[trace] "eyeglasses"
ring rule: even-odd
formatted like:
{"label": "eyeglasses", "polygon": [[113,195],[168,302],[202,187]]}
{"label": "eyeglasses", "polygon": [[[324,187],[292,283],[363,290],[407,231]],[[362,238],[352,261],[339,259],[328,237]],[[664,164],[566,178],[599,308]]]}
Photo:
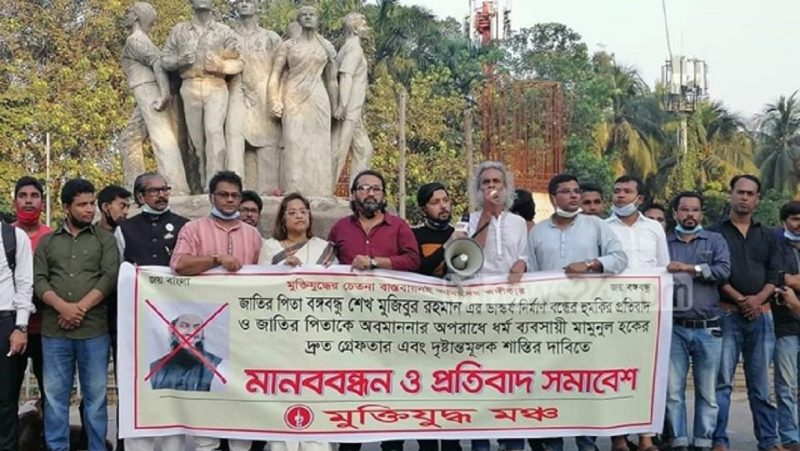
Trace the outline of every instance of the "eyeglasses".
{"label": "eyeglasses", "polygon": [[259,210],[256,208],[252,208],[242,207],[244,208],[240,208],[239,210],[241,214],[259,214]]}
{"label": "eyeglasses", "polygon": [[169,186],[166,186],[162,187],[157,187],[147,188],[142,191],[147,195],[156,195],[161,193],[168,194],[170,193],[172,188]]}
{"label": "eyeglasses", "polygon": [[378,194],[383,192],[383,188],[379,186],[365,185],[361,185],[356,187],[356,191],[358,191],[362,193],[366,193],[371,192]]}
{"label": "eyeglasses", "polygon": [[241,199],[241,193],[239,192],[215,192],[214,195],[215,196],[222,198],[230,199],[233,200],[237,200]]}

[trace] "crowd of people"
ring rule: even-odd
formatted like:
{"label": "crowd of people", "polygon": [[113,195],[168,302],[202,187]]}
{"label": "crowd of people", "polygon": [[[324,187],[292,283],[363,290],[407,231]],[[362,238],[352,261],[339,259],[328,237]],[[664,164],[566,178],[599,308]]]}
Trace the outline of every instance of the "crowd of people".
{"label": "crowd of people", "polygon": [[[675,292],[664,427],[637,437],[611,437],[611,450],[675,450],[733,450],[727,433],[734,373],[741,357],[758,450],[800,450],[797,386],[800,337],[800,201],[787,202],[779,212],[783,228],[773,229],[752,219],[762,190],[758,177],[740,174],[730,181],[730,215],[719,223],[704,228],[704,198],[698,192],[677,193],[669,207],[654,203],[644,206],[643,182],[634,176],[620,176],[610,188],[584,183],[569,174],[558,174],[549,181],[548,194],[556,213],[535,223],[535,205],[530,192],[514,189],[513,176],[500,162],[483,162],[467,186],[480,208],[464,217],[458,230],[453,226],[451,197],[446,186],[435,181],[419,187],[416,201],[424,219],[414,227],[387,210],[384,176],[370,169],[354,176],[350,191],[351,214],[336,221],[325,238],[313,236],[311,204],[300,192],[282,197],[271,236],[265,239],[258,230],[264,204],[257,193],[243,190],[241,178],[229,170],[216,173],[207,183],[211,214],[192,221],[170,210],[170,186],[164,176],[149,171],[136,178],[132,193],[120,186],[108,186],[96,193],[91,182],[79,178],[66,181],[60,195],[65,220],[53,230],[41,222],[44,190],[40,181],[29,176],[18,179],[14,192],[15,223],[3,226],[0,259],[0,413],[0,451],[18,450],[18,401],[29,358],[42,396],[44,417],[43,450],[70,450],[69,412],[76,367],[82,396],[83,449],[105,451],[108,419],[107,382],[109,360],[116,357],[116,281],[120,262],[168,266],[178,275],[191,276],[219,267],[234,273],[246,265],[348,265],[361,272],[382,269],[413,272],[445,278],[444,248],[453,238],[470,237],[482,247],[485,259],[478,276],[505,274],[509,283],[518,283],[527,271],[561,271],[573,277],[590,273],[619,274],[627,269],[664,268],[675,277]],[[120,440],[116,449],[143,450],[179,450],[190,439],[198,451],[264,449],[265,443],[204,437],[171,436]],[[510,438],[497,441],[504,451],[563,450],[564,438],[530,439]],[[269,444],[276,451],[358,451],[362,444],[284,441]],[[419,440],[422,451],[461,451],[459,440]],[[694,425],[689,435],[685,396],[689,366],[694,376]],[[597,436],[573,437],[579,450],[599,450]],[[402,451],[404,440],[381,442],[381,451]],[[472,440],[472,450],[489,450],[490,440]],[[612,188],[610,216],[606,219],[604,189]],[[141,212],[127,219],[131,199]],[[172,373],[162,377],[167,385],[179,384]],[[667,231],[668,217],[676,224]]]}

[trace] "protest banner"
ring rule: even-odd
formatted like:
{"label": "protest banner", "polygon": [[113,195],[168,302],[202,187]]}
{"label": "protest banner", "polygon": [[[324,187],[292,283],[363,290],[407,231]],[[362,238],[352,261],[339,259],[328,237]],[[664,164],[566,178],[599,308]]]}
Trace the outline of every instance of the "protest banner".
{"label": "protest banner", "polygon": [[671,326],[672,278],[663,272],[570,278],[554,273],[529,274],[512,286],[499,277],[463,282],[460,287],[438,279],[391,271],[353,272],[345,267],[290,269],[250,266],[235,274],[212,272],[190,278],[172,275],[167,268],[125,266],[121,268],[119,288],[119,372],[121,436],[130,437],[187,433],[219,437],[360,442],[404,438],[487,438],[612,435],[662,429]]}

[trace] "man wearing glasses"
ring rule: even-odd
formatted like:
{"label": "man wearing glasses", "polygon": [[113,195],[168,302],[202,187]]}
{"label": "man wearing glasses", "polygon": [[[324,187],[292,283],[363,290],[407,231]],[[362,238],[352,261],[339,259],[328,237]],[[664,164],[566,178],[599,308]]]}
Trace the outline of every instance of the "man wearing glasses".
{"label": "man wearing glasses", "polygon": [[[122,260],[139,265],[151,265],[168,266],[179,232],[189,220],[170,211],[169,200],[171,189],[162,175],[154,172],[146,172],[136,177],[133,188],[134,200],[141,210],[140,214],[134,216],[120,223],[114,233]],[[182,449],[184,437],[179,435],[158,438],[142,437],[125,439],[125,445],[129,451],[152,451],[155,447],[156,442],[160,441],[162,449]]]}
{"label": "man wearing glasses", "polygon": [[175,273],[186,276],[196,275],[219,266],[230,272],[236,272],[244,265],[257,264],[262,243],[262,239],[257,229],[241,220],[239,209],[242,197],[242,181],[238,175],[230,171],[220,171],[213,176],[209,184],[209,199],[212,206],[211,215],[188,222],[181,231],[173,254],[170,261],[170,266]]}
{"label": "man wearing glasses", "polygon": [[[241,220],[239,210],[242,199],[242,179],[233,171],[219,171],[209,181],[209,198],[212,208],[209,216],[190,221],[180,231],[175,248],[170,260],[170,267],[177,275],[188,276],[196,275],[214,268],[220,267],[229,272],[237,272],[245,265],[257,265],[262,243],[262,239],[257,229]],[[219,448],[220,439],[211,437],[193,437],[197,451],[210,451]],[[251,442],[243,440],[229,440],[229,448],[233,451],[249,450]]]}
{"label": "man wearing glasses", "polygon": [[[599,217],[583,214],[580,207],[582,190],[576,177],[568,174],[557,174],[550,179],[548,187],[551,202],[555,208],[555,213],[549,218],[536,224],[528,234],[531,267],[538,271],[562,271],[568,275],[595,273],[617,274],[626,269],[628,260],[621,243],[607,223]],[[549,438],[537,441],[545,451],[560,451],[564,449],[564,438]],[[578,450],[583,451],[600,449],[595,445],[596,437],[580,436],[575,439]]]}
{"label": "man wearing glasses", "polygon": [[[420,258],[416,239],[410,227],[403,219],[386,212],[386,204],[384,194],[385,185],[383,176],[378,172],[368,169],[358,173],[353,180],[351,187],[351,198],[350,205],[353,215],[342,218],[335,223],[329,232],[328,241],[334,244],[338,260],[342,264],[349,264],[355,270],[387,269],[412,272],[417,270],[420,264]],[[381,442],[381,451],[403,451],[403,440]],[[358,451],[361,447],[361,443],[341,443],[338,451]]]}
{"label": "man wearing glasses", "polygon": [[176,243],[178,234],[188,219],[174,213],[170,210],[169,203],[171,189],[162,175],[154,172],[146,172],[136,177],[133,188],[134,200],[141,211],[139,214],[121,222],[114,232],[122,260],[139,265],[154,265],[167,266]]}

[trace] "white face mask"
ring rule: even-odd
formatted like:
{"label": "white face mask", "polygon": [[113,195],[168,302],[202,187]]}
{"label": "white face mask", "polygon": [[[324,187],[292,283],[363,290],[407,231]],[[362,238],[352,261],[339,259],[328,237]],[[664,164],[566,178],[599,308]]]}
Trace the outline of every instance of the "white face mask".
{"label": "white face mask", "polygon": [[635,202],[630,203],[620,207],[612,206],[612,211],[616,216],[621,217],[627,217],[637,212],[637,206]]}
{"label": "white face mask", "polygon": [[569,212],[564,210],[559,207],[556,207],[555,212],[556,215],[562,218],[569,219],[576,217],[578,215],[583,212],[582,208],[579,208],[573,212]]}

